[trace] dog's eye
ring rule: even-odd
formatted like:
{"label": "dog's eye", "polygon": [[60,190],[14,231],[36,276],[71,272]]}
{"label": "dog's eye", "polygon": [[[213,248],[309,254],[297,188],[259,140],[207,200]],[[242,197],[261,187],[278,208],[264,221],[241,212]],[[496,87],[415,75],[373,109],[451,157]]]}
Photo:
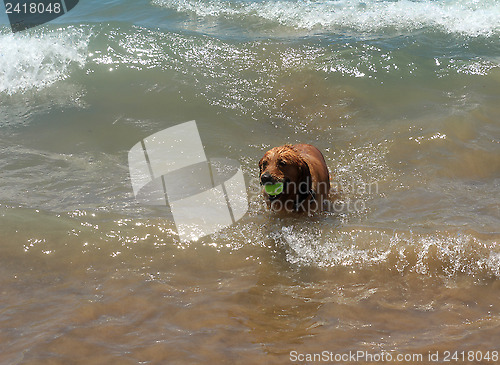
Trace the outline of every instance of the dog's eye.
{"label": "dog's eye", "polygon": [[280,165],[278,166],[286,166],[286,162],[287,161],[279,160],[278,164]]}
{"label": "dog's eye", "polygon": [[263,170],[264,169],[267,167],[268,163],[267,161],[264,161],[261,166]]}

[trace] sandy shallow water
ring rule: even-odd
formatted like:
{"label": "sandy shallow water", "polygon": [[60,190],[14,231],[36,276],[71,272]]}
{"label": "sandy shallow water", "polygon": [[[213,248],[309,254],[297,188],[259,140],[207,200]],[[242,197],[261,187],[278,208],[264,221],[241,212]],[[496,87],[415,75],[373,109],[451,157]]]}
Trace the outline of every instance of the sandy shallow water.
{"label": "sandy shallow water", "polygon": [[[86,1],[55,22],[13,35],[7,25],[0,28],[0,364],[251,364],[376,363],[421,364],[446,363],[499,364],[500,322],[500,59],[499,1],[331,1],[302,3],[295,1]],[[207,156],[233,159],[241,164],[249,201],[248,214],[231,226],[196,241],[181,242],[172,218],[162,208],[145,206],[134,198],[127,156],[133,145],[156,132],[195,119]],[[267,211],[260,192],[257,163],[268,148],[286,143],[312,143],[322,150],[341,198],[334,211],[310,217],[282,216]]]}

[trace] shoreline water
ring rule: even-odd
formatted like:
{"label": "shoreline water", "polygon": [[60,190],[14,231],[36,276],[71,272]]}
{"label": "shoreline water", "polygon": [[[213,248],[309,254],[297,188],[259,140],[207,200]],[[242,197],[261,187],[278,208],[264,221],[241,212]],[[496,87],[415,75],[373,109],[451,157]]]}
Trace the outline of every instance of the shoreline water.
{"label": "shoreline water", "polygon": [[[88,0],[53,22],[14,35],[2,22],[0,32],[0,364],[257,363],[275,364],[294,363],[291,354],[337,353],[422,354],[427,364],[429,355],[473,351],[482,355],[498,351],[500,263],[500,41],[500,1],[483,1],[264,1],[118,0],[105,3]],[[206,156],[238,161],[244,176],[249,202],[248,214],[231,226],[192,242],[180,241],[173,217],[159,207],[141,205],[134,197],[127,158],[129,149],[152,134],[195,119]],[[310,143],[321,149],[332,176],[332,186],[342,191],[343,202],[360,202],[349,208],[302,218],[268,212],[258,184],[258,161],[269,148],[287,143]]]}

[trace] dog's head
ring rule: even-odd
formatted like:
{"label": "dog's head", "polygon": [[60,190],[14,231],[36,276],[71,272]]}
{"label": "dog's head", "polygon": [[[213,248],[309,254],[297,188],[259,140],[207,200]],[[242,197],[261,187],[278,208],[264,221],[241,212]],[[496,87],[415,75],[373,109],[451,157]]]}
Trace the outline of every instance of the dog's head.
{"label": "dog's head", "polygon": [[280,183],[284,183],[284,191],[281,195],[286,195],[297,194],[298,191],[304,189],[304,183],[309,187],[310,181],[310,171],[306,162],[294,148],[292,145],[285,145],[280,147],[276,147],[266,152],[259,162],[260,174],[260,181],[261,185],[273,184]]}

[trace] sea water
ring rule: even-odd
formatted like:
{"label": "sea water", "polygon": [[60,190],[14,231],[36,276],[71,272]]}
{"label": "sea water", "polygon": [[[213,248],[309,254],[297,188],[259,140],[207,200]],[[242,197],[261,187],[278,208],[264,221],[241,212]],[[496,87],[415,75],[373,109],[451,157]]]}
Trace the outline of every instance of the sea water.
{"label": "sea water", "polygon": [[[358,362],[374,362],[390,355],[401,363],[430,363],[455,357],[462,362],[496,363],[500,331],[500,0],[336,0],[313,1],[271,0],[250,1],[158,0],[81,0],[73,10],[51,22],[13,34],[4,14],[0,19],[0,363],[5,364],[256,364],[312,363],[318,353],[324,363],[355,362],[348,354],[359,353]],[[207,156],[238,160],[244,175],[249,204],[247,214],[236,223],[196,241],[180,241],[174,221],[157,207],[143,205],[135,199],[127,156],[133,146],[153,133],[195,119]],[[287,143],[310,143],[322,150],[340,199],[331,211],[313,216],[279,215],[268,212],[258,185],[258,161],[267,149]]]}

